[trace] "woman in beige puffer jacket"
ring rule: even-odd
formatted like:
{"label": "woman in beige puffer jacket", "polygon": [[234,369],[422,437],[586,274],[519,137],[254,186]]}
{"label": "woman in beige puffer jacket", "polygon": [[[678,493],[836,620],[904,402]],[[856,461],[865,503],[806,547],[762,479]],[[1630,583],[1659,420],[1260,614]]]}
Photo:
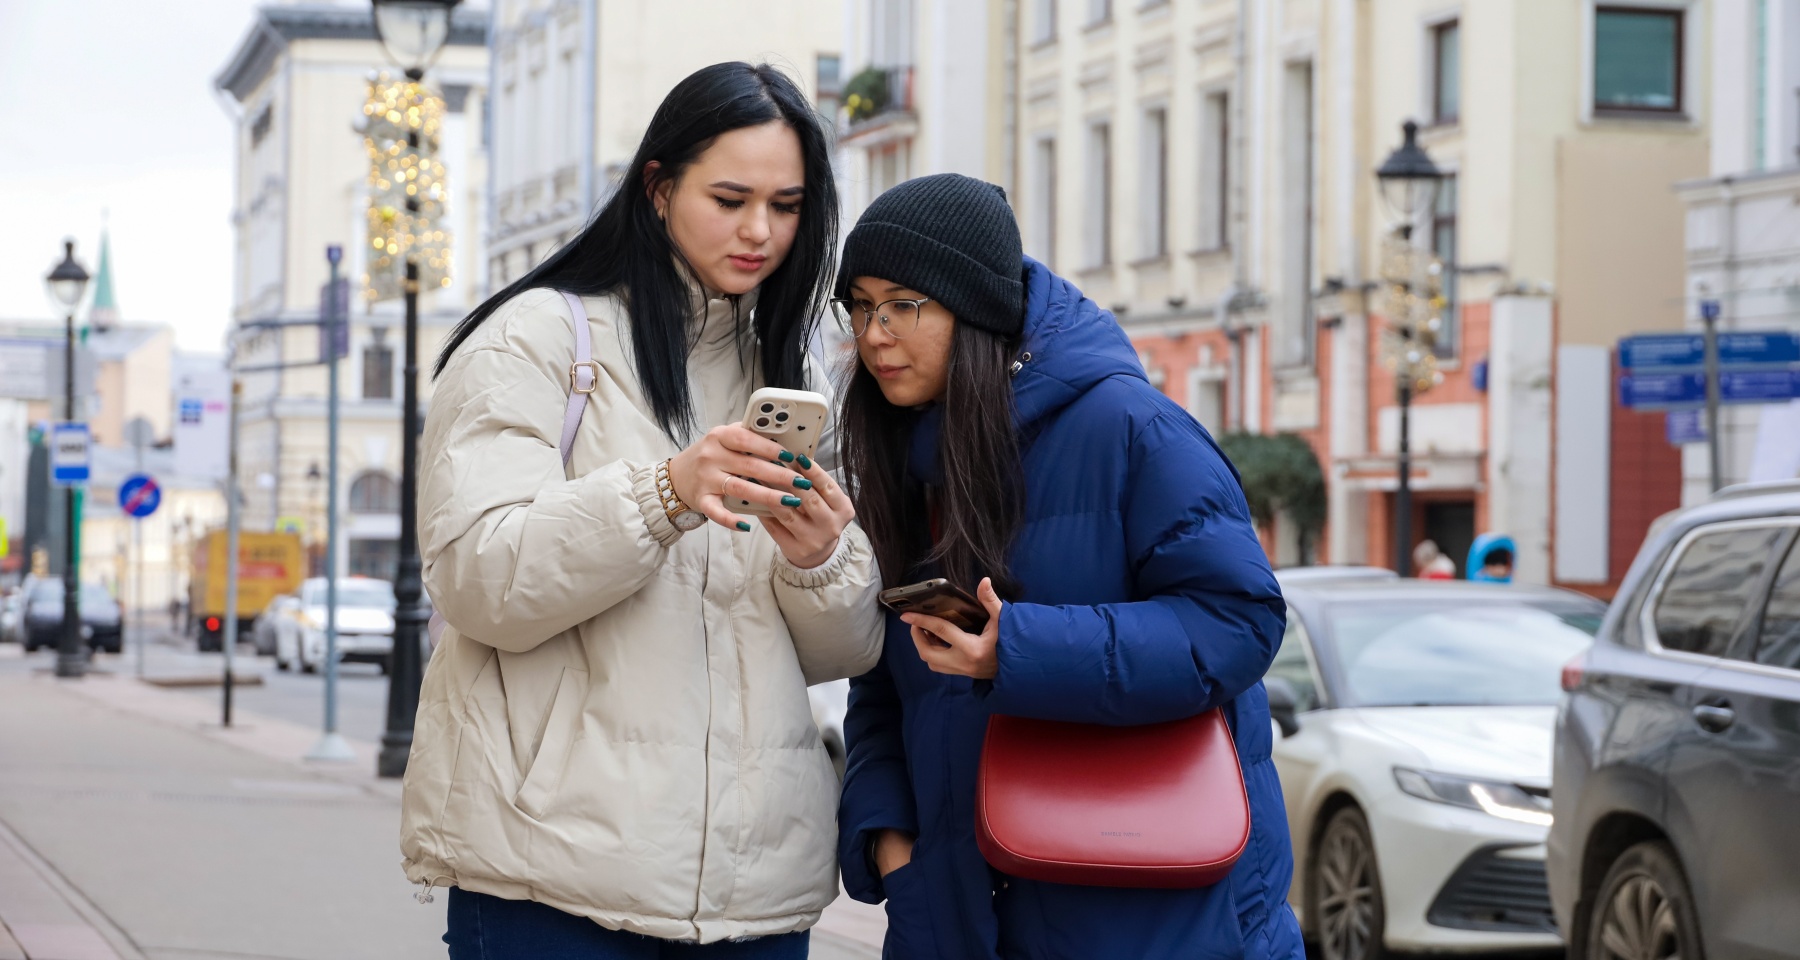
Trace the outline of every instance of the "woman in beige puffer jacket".
{"label": "woman in beige puffer jacket", "polygon": [[[822,437],[816,464],[734,424],[758,386],[824,389],[804,350],[828,282],[836,208],[825,138],[799,89],[772,68],[720,63],[682,81],[659,110],[622,186],[582,235],[466,319],[445,349],[421,447],[420,525],[425,584],[446,625],[426,673],[403,803],[402,852],[410,880],[451,889],[448,941],[452,957],[658,957],[656,943],[761,940],[718,946],[734,957],[804,957],[805,933],[834,896],[835,773],[812,721],[805,686],[866,671],[880,655],[879,575],[847,497],[830,475],[831,437]],[[565,462],[558,452],[571,385],[588,399]],[[575,301],[588,318],[594,365],[575,368]],[[726,497],[756,500],[773,510],[757,527],[725,508]],[[702,960],[711,950],[687,946],[678,955]]]}

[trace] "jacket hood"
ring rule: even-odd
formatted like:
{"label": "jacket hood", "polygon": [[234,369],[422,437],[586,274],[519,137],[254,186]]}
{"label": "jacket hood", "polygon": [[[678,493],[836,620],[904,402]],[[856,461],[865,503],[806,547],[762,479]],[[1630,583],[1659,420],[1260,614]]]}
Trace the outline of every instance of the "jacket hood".
{"label": "jacket hood", "polygon": [[1015,408],[1018,425],[1028,433],[1035,424],[1056,413],[1108,377],[1124,375],[1147,380],[1134,347],[1111,313],[1100,308],[1072,283],[1053,273],[1048,267],[1028,257],[1025,261],[1026,309],[1024,336],[1014,381]]}
{"label": "jacket hood", "polygon": [[[1026,257],[1023,277],[1026,289],[1026,316],[1013,379],[1015,422],[1022,435],[1031,437],[1040,425],[1108,377],[1122,375],[1147,380],[1135,349],[1112,314],[1085,297],[1077,287],[1034,259]],[[914,428],[909,450],[909,470],[916,479],[932,485],[942,485],[938,451],[943,415],[942,404],[934,404],[922,412]]]}

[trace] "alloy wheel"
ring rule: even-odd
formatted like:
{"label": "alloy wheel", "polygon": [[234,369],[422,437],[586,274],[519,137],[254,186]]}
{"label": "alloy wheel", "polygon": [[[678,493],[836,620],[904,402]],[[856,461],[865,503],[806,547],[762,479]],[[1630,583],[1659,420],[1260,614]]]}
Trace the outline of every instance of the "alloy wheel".
{"label": "alloy wheel", "polygon": [[1624,880],[1606,904],[1600,922],[1599,939],[1602,952],[1600,960],[1681,960],[1679,927],[1673,902],[1653,877],[1640,874]]}
{"label": "alloy wheel", "polygon": [[1334,817],[1320,843],[1316,862],[1317,882],[1315,898],[1319,941],[1325,960],[1363,960],[1381,955],[1382,906],[1373,850],[1359,813],[1346,809]]}

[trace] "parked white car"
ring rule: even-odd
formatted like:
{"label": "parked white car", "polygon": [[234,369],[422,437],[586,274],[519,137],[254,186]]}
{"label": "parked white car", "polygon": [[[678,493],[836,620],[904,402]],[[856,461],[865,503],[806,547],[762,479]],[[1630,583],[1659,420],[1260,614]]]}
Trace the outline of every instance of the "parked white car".
{"label": "parked white car", "polygon": [[1290,899],[1322,960],[1373,960],[1391,951],[1520,950],[1561,946],[1545,881],[1544,845],[1550,823],[1551,748],[1562,666],[1587,648],[1606,608],[1591,598],[1558,590],[1441,581],[1283,579],[1290,612],[1287,632],[1265,681],[1277,730],[1274,754],[1288,811],[1296,869]]}
{"label": "parked white car", "polygon": [[[337,647],[340,661],[376,663],[386,673],[393,643],[395,599],[391,582],[353,576],[337,580]],[[297,594],[298,604],[280,604],[284,611],[272,624],[275,636],[274,653],[278,669],[313,673],[324,663],[326,650],[326,579],[321,577],[305,580]]]}

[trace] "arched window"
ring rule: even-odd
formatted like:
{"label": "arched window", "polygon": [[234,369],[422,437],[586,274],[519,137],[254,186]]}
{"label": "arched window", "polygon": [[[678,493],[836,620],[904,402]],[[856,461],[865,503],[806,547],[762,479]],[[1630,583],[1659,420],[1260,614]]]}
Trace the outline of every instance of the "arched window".
{"label": "arched window", "polygon": [[365,514],[388,514],[400,512],[400,500],[398,484],[391,476],[383,472],[371,471],[361,475],[352,483],[349,493],[349,509],[352,513]]}

